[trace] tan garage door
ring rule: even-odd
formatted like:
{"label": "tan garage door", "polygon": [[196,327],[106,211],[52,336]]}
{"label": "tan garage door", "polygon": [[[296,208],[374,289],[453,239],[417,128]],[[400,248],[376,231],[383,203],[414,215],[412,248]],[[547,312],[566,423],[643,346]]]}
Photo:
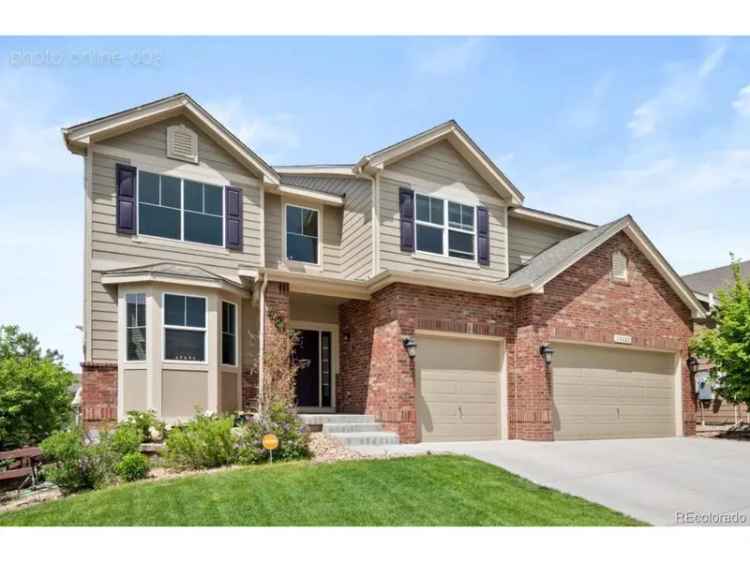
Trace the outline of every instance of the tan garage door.
{"label": "tan garage door", "polygon": [[674,354],[556,343],[553,361],[553,422],[555,439],[559,440],[675,436],[674,407],[675,358]]}
{"label": "tan garage door", "polygon": [[500,410],[499,389],[499,374],[501,363],[502,342],[498,341],[418,335],[416,339],[418,344],[416,364],[417,374],[417,408],[421,441],[458,441],[499,439]]}

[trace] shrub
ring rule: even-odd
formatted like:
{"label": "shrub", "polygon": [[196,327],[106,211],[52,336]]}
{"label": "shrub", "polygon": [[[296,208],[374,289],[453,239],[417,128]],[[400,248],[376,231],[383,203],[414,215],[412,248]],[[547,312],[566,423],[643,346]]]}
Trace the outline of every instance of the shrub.
{"label": "shrub", "polygon": [[123,456],[119,463],[115,467],[116,472],[119,477],[126,481],[132,481],[147,478],[149,470],[149,462],[146,456],[137,452],[132,452]]}
{"label": "shrub", "polygon": [[165,432],[165,423],[157,419],[155,411],[134,411],[128,411],[126,420],[122,422],[122,425],[130,425],[136,428],[141,434],[141,442],[152,442],[162,440],[158,438],[163,437]]}
{"label": "shrub", "polygon": [[209,468],[231,464],[237,459],[237,451],[238,437],[232,432],[233,424],[233,416],[197,414],[191,421],[170,431],[166,440],[166,457],[168,462],[174,466],[184,468]]}
{"label": "shrub", "polygon": [[304,425],[297,416],[294,408],[288,406],[280,401],[270,405],[266,413],[242,428],[239,437],[239,446],[238,461],[244,463],[256,463],[269,459],[269,451],[262,447],[262,436],[269,433],[275,434],[279,441],[279,446],[273,453],[273,459],[278,460],[298,460],[310,457],[309,444],[309,434],[305,430]]}
{"label": "shrub", "polygon": [[50,462],[43,467],[46,478],[56,484],[64,494],[99,486],[104,479],[104,474],[92,448],[85,445],[83,432],[77,428],[53,433],[40,444],[45,460]]}
{"label": "shrub", "polygon": [[62,429],[72,420],[72,395],[69,389],[74,382],[74,376],[60,364],[50,359],[31,356],[10,356],[0,359],[0,449],[12,449],[26,445],[38,443],[55,431]]}

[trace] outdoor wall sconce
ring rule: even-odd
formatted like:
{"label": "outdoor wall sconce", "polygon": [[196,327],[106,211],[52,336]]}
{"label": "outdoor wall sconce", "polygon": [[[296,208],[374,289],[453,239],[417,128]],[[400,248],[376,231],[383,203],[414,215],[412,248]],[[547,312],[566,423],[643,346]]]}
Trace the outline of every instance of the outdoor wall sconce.
{"label": "outdoor wall sconce", "polygon": [[539,352],[543,359],[546,367],[550,367],[552,362],[552,358],[554,353],[554,349],[548,344],[545,344],[539,347]]}
{"label": "outdoor wall sconce", "polygon": [[686,363],[689,371],[691,375],[695,375],[698,371],[699,363],[696,357],[692,356],[689,356]]}
{"label": "outdoor wall sconce", "polygon": [[402,341],[405,349],[408,355],[412,360],[416,356],[417,344],[415,340],[412,336],[405,336]]}

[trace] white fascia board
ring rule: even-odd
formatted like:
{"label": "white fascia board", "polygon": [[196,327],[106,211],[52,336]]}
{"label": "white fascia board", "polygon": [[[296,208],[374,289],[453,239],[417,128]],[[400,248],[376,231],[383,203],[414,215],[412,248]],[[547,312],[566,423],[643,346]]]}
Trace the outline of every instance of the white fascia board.
{"label": "white fascia board", "polygon": [[230,283],[217,280],[197,279],[186,277],[181,277],[155,273],[130,274],[114,273],[104,273],[101,279],[102,285],[113,285],[143,283],[161,283],[178,285],[218,289],[227,291],[242,296],[246,296],[246,292],[241,288]]}
{"label": "white fascia board", "polygon": [[532,210],[521,207],[517,207],[509,210],[509,216],[526,219],[537,222],[568,228],[579,232],[593,230],[597,226],[580,221],[563,217],[559,217],[545,213]]}
{"label": "white fascia board", "polygon": [[291,175],[320,176],[334,176],[357,177],[353,167],[345,166],[274,166],[275,171],[280,174]]}
{"label": "white fascia board", "polygon": [[292,197],[310,200],[332,206],[340,207],[344,206],[345,198],[341,196],[314,191],[299,187],[284,185],[279,185],[277,189],[271,188],[266,190],[273,193],[278,193]]}

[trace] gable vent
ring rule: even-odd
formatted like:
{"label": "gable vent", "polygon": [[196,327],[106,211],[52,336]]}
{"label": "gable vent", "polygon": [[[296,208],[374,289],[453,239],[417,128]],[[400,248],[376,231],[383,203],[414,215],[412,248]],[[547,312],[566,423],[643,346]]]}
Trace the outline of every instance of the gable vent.
{"label": "gable vent", "polygon": [[198,163],[198,139],[196,133],[183,125],[176,125],[167,128],[167,157],[194,163]]}
{"label": "gable vent", "polygon": [[612,255],[612,275],[613,279],[621,281],[627,281],[627,257],[623,253],[619,251],[615,251]]}

